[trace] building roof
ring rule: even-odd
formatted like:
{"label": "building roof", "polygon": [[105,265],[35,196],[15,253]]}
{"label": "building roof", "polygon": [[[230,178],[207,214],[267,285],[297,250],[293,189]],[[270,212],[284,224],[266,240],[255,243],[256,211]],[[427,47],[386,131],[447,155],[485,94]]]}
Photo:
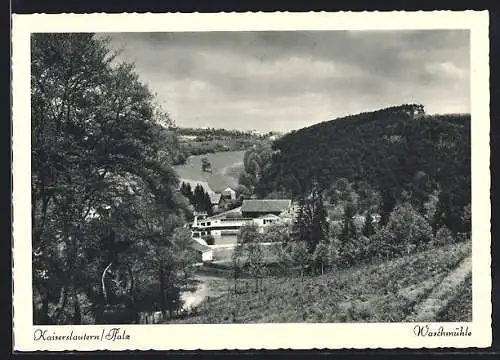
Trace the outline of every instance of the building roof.
{"label": "building roof", "polygon": [[246,212],[263,213],[272,213],[281,212],[289,208],[291,204],[291,200],[287,199],[268,199],[264,200],[243,200],[241,211],[244,213]]}
{"label": "building roof", "polygon": [[206,218],[205,220],[211,221],[212,220],[223,219],[233,217],[241,217],[241,206],[236,208],[235,208]]}
{"label": "building roof", "polygon": [[211,204],[218,204],[220,201],[222,195],[219,193],[208,193],[211,201]]}
{"label": "building roof", "polygon": [[268,214],[270,213],[259,216],[259,219],[279,219],[279,216],[272,214]]}

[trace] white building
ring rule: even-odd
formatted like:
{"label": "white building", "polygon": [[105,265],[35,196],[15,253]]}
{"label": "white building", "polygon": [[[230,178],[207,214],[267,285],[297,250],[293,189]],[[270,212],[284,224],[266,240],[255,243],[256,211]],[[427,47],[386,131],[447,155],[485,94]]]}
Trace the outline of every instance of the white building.
{"label": "white building", "polygon": [[204,240],[200,239],[193,238],[193,240],[190,245],[191,249],[192,249],[197,253],[198,261],[201,262],[208,262],[213,260],[213,249],[209,246],[208,246]]}
{"label": "white building", "polygon": [[242,206],[217,215],[209,217],[204,213],[195,214],[194,220],[191,226],[191,230],[193,238],[201,238],[208,235],[213,235],[217,244],[217,238],[229,235],[234,236],[238,234],[242,226],[246,225],[255,224],[262,233],[265,228],[271,224],[279,222],[286,221],[290,214],[291,204],[291,200],[244,200]]}
{"label": "white building", "polygon": [[226,187],[222,192],[221,196],[222,195],[225,198],[232,200],[235,200],[236,198],[236,191],[230,187]]}

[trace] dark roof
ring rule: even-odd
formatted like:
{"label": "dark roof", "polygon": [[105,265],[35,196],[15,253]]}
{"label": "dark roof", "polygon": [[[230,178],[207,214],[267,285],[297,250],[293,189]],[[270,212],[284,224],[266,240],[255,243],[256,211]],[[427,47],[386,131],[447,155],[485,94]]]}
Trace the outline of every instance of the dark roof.
{"label": "dark roof", "polygon": [[241,211],[243,212],[266,213],[272,213],[281,212],[288,208],[291,204],[291,200],[286,199],[272,200],[243,200]]}

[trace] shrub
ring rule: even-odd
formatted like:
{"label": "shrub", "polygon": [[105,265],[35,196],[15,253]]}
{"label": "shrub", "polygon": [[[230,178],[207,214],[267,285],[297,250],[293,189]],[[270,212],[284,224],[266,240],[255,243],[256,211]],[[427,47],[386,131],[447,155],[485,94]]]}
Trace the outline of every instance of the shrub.
{"label": "shrub", "polygon": [[315,268],[315,270],[321,272],[319,273],[323,274],[325,270],[326,269],[331,265],[330,250],[328,246],[325,242],[320,242],[316,247],[316,248],[312,256]]}
{"label": "shrub", "polygon": [[205,236],[201,239],[205,240],[205,242],[209,245],[214,245],[215,243],[215,239],[213,235],[210,234]]}
{"label": "shrub", "polygon": [[454,242],[454,238],[452,233],[447,227],[443,226],[436,232],[435,239],[436,244],[440,245],[444,245],[449,244]]}
{"label": "shrub", "polygon": [[291,256],[292,260],[295,265],[300,266],[301,272],[301,277],[303,276],[304,272],[304,271],[310,263],[310,255],[307,248],[306,243],[303,241],[298,241],[293,244],[291,251]]}
{"label": "shrub", "polygon": [[283,223],[275,223],[266,227],[263,236],[263,242],[278,242],[282,244],[287,244],[291,239],[292,234],[291,233],[291,228],[289,224]]}
{"label": "shrub", "polygon": [[390,216],[387,225],[376,232],[372,239],[372,247],[374,255],[378,255],[387,259],[397,255],[408,254],[423,248],[433,241],[432,228],[428,221],[412,207],[410,203],[406,202],[395,207]]}

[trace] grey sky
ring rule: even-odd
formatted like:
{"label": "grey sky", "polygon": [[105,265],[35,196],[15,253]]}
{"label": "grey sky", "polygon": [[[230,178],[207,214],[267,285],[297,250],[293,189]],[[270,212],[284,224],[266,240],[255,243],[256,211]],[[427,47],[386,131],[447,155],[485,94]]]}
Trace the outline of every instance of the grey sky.
{"label": "grey sky", "polygon": [[470,112],[469,32],[465,30],[434,30],[402,31],[308,31],[292,32],[210,32],[188,33],[109,33],[113,47],[122,49],[120,59],[135,63],[140,78],[157,94],[159,102],[179,126],[227,128],[288,131],[346,115],[404,103],[422,103],[428,113]]}

